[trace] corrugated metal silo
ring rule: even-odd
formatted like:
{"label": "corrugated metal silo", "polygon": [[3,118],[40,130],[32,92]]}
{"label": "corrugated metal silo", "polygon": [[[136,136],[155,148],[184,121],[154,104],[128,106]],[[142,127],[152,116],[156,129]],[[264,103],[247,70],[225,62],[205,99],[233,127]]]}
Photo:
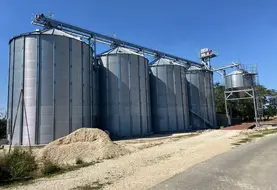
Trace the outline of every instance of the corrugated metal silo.
{"label": "corrugated metal silo", "polygon": [[213,72],[207,70],[199,67],[191,66],[188,70],[186,75],[188,83],[189,98],[189,102],[191,113],[190,121],[191,121],[192,128],[197,129],[202,129],[216,127],[216,117],[215,104],[213,86]]}
{"label": "corrugated metal silo", "polygon": [[189,110],[187,94],[186,67],[178,63],[164,58],[159,59],[154,61],[151,65],[150,85],[151,87],[151,100],[152,120],[153,130],[156,132],[172,132],[189,130]]}
{"label": "corrugated metal silo", "polygon": [[129,49],[121,47],[117,47],[100,55],[100,108],[100,122],[101,126],[104,129],[108,130],[112,137],[125,137],[145,135],[151,132],[151,120],[150,105],[149,84],[148,61],[144,56]]}
{"label": "corrugated metal silo", "polygon": [[78,38],[57,29],[49,29],[20,35],[10,39],[9,85],[8,96],[8,130],[9,134],[15,121],[15,124],[15,128],[13,138],[13,144],[28,144],[27,124],[25,120],[25,116],[22,104],[20,106],[17,120],[14,121],[19,97],[21,89],[23,89],[26,108],[31,144],[45,144],[58,138],[64,136],[77,129],[83,127],[89,127],[94,126],[95,119],[98,114],[96,110],[91,107],[97,107],[97,101],[93,97],[97,92],[96,85],[98,81],[93,80],[94,77],[90,52],[90,47]]}

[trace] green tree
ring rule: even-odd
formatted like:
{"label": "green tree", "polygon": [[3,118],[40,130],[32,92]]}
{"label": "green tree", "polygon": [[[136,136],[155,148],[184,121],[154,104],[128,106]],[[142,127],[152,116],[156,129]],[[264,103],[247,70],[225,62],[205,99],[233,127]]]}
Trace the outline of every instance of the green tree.
{"label": "green tree", "polygon": [[264,115],[268,121],[269,117],[275,116],[277,113],[277,100],[276,102],[277,91],[274,89],[268,89],[261,85],[258,85],[257,88],[258,91],[260,96],[261,96],[262,102],[264,106]]}
{"label": "green tree", "polygon": [[225,106],[224,93],[224,89],[225,89],[223,85],[222,85],[218,82],[214,84],[214,96],[215,98],[216,112],[223,113],[225,113]]}
{"label": "green tree", "polygon": [[[239,100],[233,101],[228,101],[228,106],[230,113],[231,117],[241,117],[245,120],[251,121],[254,120],[255,116],[253,104],[253,100],[251,99],[243,99]],[[264,115],[268,118],[277,114],[277,91],[273,89],[268,89],[262,85],[259,85],[255,88],[257,88],[257,95],[260,97],[262,105],[265,105],[264,110]],[[225,87],[219,83],[215,83],[214,86],[215,101],[216,107],[216,111],[218,112],[225,113],[225,106],[224,93]]]}
{"label": "green tree", "polygon": [[275,106],[269,104],[266,108],[264,112],[264,114],[267,118],[268,121],[270,119],[268,118],[275,116],[277,114],[277,110]]}
{"label": "green tree", "polygon": [[0,138],[5,138],[6,136],[6,131],[7,123],[7,119],[5,115],[1,113],[0,114]]}

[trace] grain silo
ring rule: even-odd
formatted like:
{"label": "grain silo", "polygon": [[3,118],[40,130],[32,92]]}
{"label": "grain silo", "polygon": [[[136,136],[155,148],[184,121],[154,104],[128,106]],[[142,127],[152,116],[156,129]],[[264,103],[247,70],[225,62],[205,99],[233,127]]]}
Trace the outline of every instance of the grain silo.
{"label": "grain silo", "polygon": [[178,62],[163,58],[160,58],[151,63],[151,73],[150,77],[151,95],[152,124],[153,130],[156,132],[172,132],[189,130],[189,108],[187,95],[187,89],[186,72],[187,68],[183,65],[179,64]]}
{"label": "grain silo", "polygon": [[27,125],[22,102],[20,103],[18,115],[15,122],[16,111],[21,90],[24,94],[24,97],[30,138],[31,144],[45,144],[58,138],[64,136],[77,129],[83,127],[93,127],[98,114],[96,109],[92,109],[97,107],[96,92],[97,82],[93,72],[92,61],[90,54],[90,47],[78,38],[62,31],[55,29],[49,29],[47,30],[37,31],[20,35],[13,38],[9,41],[10,48],[8,103],[8,132],[10,137],[13,124],[15,125],[12,144],[28,144],[28,140]]}
{"label": "grain silo", "polygon": [[248,72],[242,69],[238,69],[225,76],[225,88],[228,90],[232,89],[235,90],[245,89],[252,88],[254,85],[254,78],[255,74],[251,73]]}
{"label": "grain silo", "polygon": [[100,55],[100,81],[100,123],[102,128],[109,131],[112,137],[125,137],[138,136],[148,134],[151,132],[151,120],[150,105],[149,84],[148,60],[141,54],[123,47],[117,47]]}
{"label": "grain silo", "polygon": [[216,127],[216,116],[214,96],[213,85],[213,72],[210,71],[203,68],[197,67],[192,65],[188,70],[186,75],[188,83],[189,98],[190,112],[190,119],[192,128],[196,129],[200,129],[211,128]]}

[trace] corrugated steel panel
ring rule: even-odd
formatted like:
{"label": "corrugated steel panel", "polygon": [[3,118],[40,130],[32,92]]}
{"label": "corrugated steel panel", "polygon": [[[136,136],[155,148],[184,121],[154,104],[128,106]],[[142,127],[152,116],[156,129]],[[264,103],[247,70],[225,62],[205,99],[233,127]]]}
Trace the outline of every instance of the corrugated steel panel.
{"label": "corrugated steel panel", "polygon": [[13,81],[14,74],[13,76],[14,68],[14,41],[13,39],[10,43],[9,52],[9,68],[8,85],[8,93],[7,116],[7,139],[10,139],[10,136],[13,124],[12,122],[13,114]]}
{"label": "corrugated steel panel", "polygon": [[[63,33],[53,32],[36,32],[32,34],[22,35],[15,38],[10,41],[9,98],[9,107],[8,120],[14,120],[18,100],[21,88],[23,89],[29,128],[31,144],[46,144],[60,137],[64,136],[81,127],[90,127],[96,125],[90,121],[93,114],[94,122],[98,116],[98,108],[93,108],[94,113],[90,114],[91,106],[97,106],[96,91],[98,80],[97,76],[93,81],[89,79],[94,77],[94,71],[90,69],[92,62],[90,56],[90,48],[87,44],[68,35],[64,35],[64,31]],[[14,134],[13,144],[28,144],[28,135],[26,126],[25,115],[22,114],[22,105],[19,112]]]}
{"label": "corrugated steel panel", "polygon": [[[193,74],[189,73],[191,74],[187,74],[188,87],[189,97],[188,95],[190,110],[199,115],[201,115],[201,105],[200,101],[199,82],[199,77],[197,74]],[[192,129],[200,129],[202,128],[201,124],[204,122],[193,114],[190,114],[190,119],[192,127]]]}
{"label": "corrugated steel panel", "polygon": [[148,60],[137,53],[122,47],[119,47],[108,51],[101,55],[100,74],[100,107],[103,108],[100,112],[101,118],[101,127],[109,131],[113,137],[126,137],[143,135],[151,132],[150,112],[149,91],[148,68]]}
{"label": "corrugated steel panel", "polygon": [[155,61],[151,66],[151,71],[152,73],[150,82],[151,90],[151,99],[152,119],[153,127],[156,132],[167,132],[182,131],[189,130],[189,113],[188,104],[187,93],[186,68],[182,65],[177,63],[173,63],[169,60],[165,59],[160,59]]}
{"label": "corrugated steel panel", "polygon": [[23,86],[23,58],[24,42],[24,38],[14,39],[14,50],[13,55],[14,53],[14,69],[13,74],[14,72],[13,85],[13,97],[10,98],[13,98],[13,118],[12,118],[15,123],[15,127],[13,137],[13,144],[21,144],[22,142],[22,115],[22,104],[20,104],[19,108],[19,112],[15,121],[17,107],[21,90]]}
{"label": "corrugated steel panel", "polygon": [[[25,38],[25,65],[24,70],[25,68],[24,87],[24,94],[26,109],[27,116],[30,136],[30,139],[31,143],[35,143],[35,128],[36,124],[35,120],[36,116],[36,88],[33,88],[37,86],[36,85],[37,79],[36,81],[37,73],[37,49],[32,48],[37,46],[37,41],[36,37],[29,37]],[[27,124],[24,118],[23,133],[23,144],[27,144],[28,142]]]}
{"label": "corrugated steel panel", "polygon": [[189,103],[190,108],[193,113],[190,114],[190,118],[191,124],[193,129],[200,129],[211,128],[211,126],[206,122],[208,122],[214,126],[212,127],[216,127],[215,103],[214,99],[213,82],[213,73],[204,69],[199,68],[191,67],[187,72],[186,76],[188,81]]}

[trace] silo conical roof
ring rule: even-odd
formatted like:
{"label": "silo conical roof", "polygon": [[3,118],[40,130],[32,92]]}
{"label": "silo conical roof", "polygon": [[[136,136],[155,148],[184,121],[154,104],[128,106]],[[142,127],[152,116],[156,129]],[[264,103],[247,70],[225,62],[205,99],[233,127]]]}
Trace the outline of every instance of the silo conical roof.
{"label": "silo conical roof", "polygon": [[236,69],[238,70],[233,71],[227,75],[225,76],[235,75],[239,74],[243,74],[247,72],[241,69]]}
{"label": "silo conical roof", "polygon": [[188,70],[192,70],[190,71],[197,70],[205,70],[203,68],[195,66],[190,66]]}
{"label": "silo conical roof", "polygon": [[177,61],[172,60],[165,58],[160,58],[156,60],[151,63],[151,66],[155,66],[166,65],[173,65],[186,66],[182,64],[181,64]]}
{"label": "silo conical roof", "polygon": [[131,54],[141,56],[145,57],[144,56],[142,53],[135,52],[135,51],[128,48],[123,47],[119,46],[114,48],[113,48],[101,54],[102,55],[118,54]]}
{"label": "silo conical roof", "polygon": [[10,41],[15,38],[22,36],[33,35],[41,35],[39,34],[47,35],[51,35],[62,36],[74,39],[80,41],[82,41],[80,37],[77,37],[64,31],[54,28],[50,29],[48,29],[35,31],[21,34],[12,38]]}
{"label": "silo conical roof", "polygon": [[70,34],[64,31],[54,28],[50,29],[49,29],[37,31],[32,32],[31,34],[46,34],[44,35],[48,34],[51,35],[64,36],[70,38],[77,39],[75,40],[83,41],[79,38],[81,37],[77,37]]}

